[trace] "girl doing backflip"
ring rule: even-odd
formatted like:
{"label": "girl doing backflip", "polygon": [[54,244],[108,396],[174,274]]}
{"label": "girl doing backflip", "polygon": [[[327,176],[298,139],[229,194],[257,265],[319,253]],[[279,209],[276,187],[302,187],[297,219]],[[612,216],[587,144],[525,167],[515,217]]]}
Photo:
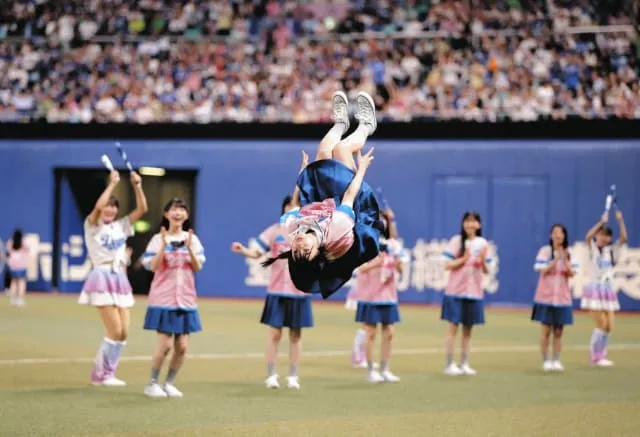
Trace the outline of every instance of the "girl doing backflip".
{"label": "girl doing backflip", "polygon": [[[267,267],[279,259],[286,259],[292,280],[297,289],[307,293],[320,294],[326,299],[343,286],[350,278],[357,267],[376,257],[379,251],[379,237],[382,226],[379,217],[379,207],[373,190],[364,180],[365,174],[373,159],[373,148],[363,156],[361,151],[367,139],[375,130],[377,125],[375,107],[372,99],[368,94],[361,92],[356,97],[358,128],[344,140],[340,139],[349,127],[348,100],[344,92],[335,92],[332,99],[334,125],[320,142],[315,161],[307,166],[299,176],[297,183],[300,193],[301,208],[286,213],[281,220],[292,239],[291,249],[266,260],[262,265]],[[354,155],[358,156],[357,167]]]}

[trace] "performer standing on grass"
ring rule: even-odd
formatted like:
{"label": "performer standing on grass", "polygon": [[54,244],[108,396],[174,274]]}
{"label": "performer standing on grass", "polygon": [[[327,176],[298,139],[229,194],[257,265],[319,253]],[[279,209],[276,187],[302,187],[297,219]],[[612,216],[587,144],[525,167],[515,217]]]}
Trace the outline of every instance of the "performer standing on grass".
{"label": "performer standing on grass", "polygon": [[[298,375],[299,361],[302,349],[302,329],[313,327],[312,296],[296,289],[290,278],[287,261],[283,259],[279,259],[271,265],[267,294],[260,322],[269,327],[266,352],[267,370],[266,388],[280,388],[276,368],[276,361],[283,328],[289,328],[289,373],[287,380],[287,388],[300,389],[300,383]],[[291,240],[283,226],[279,222],[272,225],[262,232],[257,239],[260,249],[250,249],[238,242],[232,243],[232,251],[252,259],[258,259],[268,253],[275,257],[291,249]],[[282,215],[297,207],[299,207],[296,189],[293,196],[286,196],[282,203]],[[303,166],[306,166],[306,154],[303,154]]]}
{"label": "performer standing on grass", "polygon": [[[573,315],[572,298],[569,279],[575,275],[578,265],[568,249],[569,242],[566,228],[561,224],[554,224],[551,229],[549,240],[549,244],[540,248],[536,257],[534,268],[540,275],[534,298],[534,304],[531,319],[541,323],[541,336],[540,343],[543,360],[543,368],[544,372],[553,371],[563,371],[564,367],[559,359],[562,348],[562,339],[565,325],[573,325]],[[553,357],[549,358],[549,341],[553,332]]]}
{"label": "performer standing on grass", "polygon": [[126,343],[130,320],[129,310],[134,304],[132,289],[126,274],[127,261],[126,248],[126,239],[134,234],[133,223],[142,217],[148,209],[141,178],[137,173],[132,171],[130,176],[136,199],[136,208],[126,216],[116,220],[119,210],[119,202],[112,194],[120,179],[118,171],[111,171],[109,184],[97,201],[94,208],[84,222],[84,237],[89,257],[93,265],[93,269],[89,274],[79,298],[79,303],[96,307],[106,331],[106,333],[98,352],[91,376],[91,380],[94,385],[113,386],[123,386],[127,384],[115,376],[122,350]]}
{"label": "performer standing on grass", "polygon": [[607,359],[607,347],[610,335],[613,330],[615,312],[621,310],[617,294],[613,286],[613,278],[616,261],[620,259],[627,242],[627,231],[621,211],[616,209],[615,217],[618,223],[620,235],[617,241],[613,243],[613,230],[606,225],[609,218],[609,213],[605,211],[600,220],[587,233],[585,238],[589,249],[589,261],[585,267],[590,273],[591,280],[585,287],[581,302],[581,309],[590,311],[592,315],[595,325],[590,344],[590,362],[594,365],[600,367],[608,367],[613,366],[613,362]]}
{"label": "performer standing on grass", "polygon": [[[143,256],[143,265],[155,273],[150,289],[143,329],[157,331],[157,341],[151,362],[151,375],[149,383],[144,390],[145,395],[152,398],[165,397],[183,397],[182,392],[175,387],[174,382],[178,372],[182,365],[186,355],[190,334],[201,331],[202,327],[197,307],[197,296],[194,273],[200,271],[206,260],[202,244],[188,224],[189,214],[186,203],[181,199],[171,199],[165,206],[161,232],[152,237]],[[165,359],[173,347],[173,354],[164,386],[159,384],[159,374]]]}
{"label": "performer standing on grass", "polygon": [[[450,274],[443,298],[441,315],[441,319],[448,322],[448,330],[445,343],[446,349],[446,362],[445,375],[475,375],[476,371],[470,367],[468,360],[470,353],[472,330],[475,325],[484,324],[484,292],[482,284],[483,275],[488,273],[488,265],[491,261],[488,241],[482,237],[482,228],[480,214],[474,211],[468,211],[463,215],[460,233],[451,238],[447,249],[444,253],[445,260],[445,269],[449,270]],[[457,334],[459,325],[462,325],[461,354],[460,367],[453,360],[454,344]]]}
{"label": "performer standing on grass", "polygon": [[8,266],[11,278],[10,283],[10,305],[25,306],[26,287],[27,283],[26,275],[30,254],[29,248],[24,241],[21,229],[16,229],[13,234],[11,239],[7,242]]}

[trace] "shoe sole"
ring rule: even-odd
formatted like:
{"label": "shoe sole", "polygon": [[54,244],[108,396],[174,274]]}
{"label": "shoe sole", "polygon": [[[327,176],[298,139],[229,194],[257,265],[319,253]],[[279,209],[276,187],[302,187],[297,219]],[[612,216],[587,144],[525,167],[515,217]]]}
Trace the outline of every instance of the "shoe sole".
{"label": "shoe sole", "polygon": [[362,91],[358,93],[356,97],[356,101],[361,97],[367,100],[373,110],[374,116],[373,121],[374,119],[373,134],[377,128],[376,108],[373,99],[368,93]]}
{"label": "shoe sole", "polygon": [[348,112],[349,104],[347,95],[343,92],[341,91],[337,91],[333,93],[332,98],[332,105],[336,97],[339,97],[347,108],[346,129],[348,130],[350,126],[349,114]]}

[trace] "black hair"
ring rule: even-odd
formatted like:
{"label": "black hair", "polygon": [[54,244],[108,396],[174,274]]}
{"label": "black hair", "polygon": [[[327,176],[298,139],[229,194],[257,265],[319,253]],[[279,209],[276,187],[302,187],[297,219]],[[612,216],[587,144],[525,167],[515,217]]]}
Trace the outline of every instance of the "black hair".
{"label": "black hair", "polygon": [[16,228],[13,233],[12,238],[12,249],[14,250],[18,250],[22,248],[23,244],[23,234],[21,229],[17,228]]}
{"label": "black hair", "polygon": [[285,209],[292,201],[292,196],[290,195],[288,195],[283,198],[283,199],[281,207],[281,215],[284,215],[285,213]]}
{"label": "black hair", "polygon": [[390,223],[391,221],[386,214],[382,213],[381,212],[381,217],[380,221],[381,221],[383,226],[382,227],[381,231],[382,235],[385,239],[389,239],[390,237]]}
{"label": "black hair", "polygon": [[313,283],[316,279],[320,277],[329,263],[325,251],[325,247],[319,247],[318,255],[313,259],[302,259],[294,260],[291,249],[280,254],[276,257],[267,258],[261,265],[266,268],[273,264],[278,260],[287,259],[289,271],[292,272],[291,276],[295,286],[299,289],[305,289],[308,284]]}
{"label": "black hair", "polygon": [[[189,214],[189,210],[186,203],[183,199],[177,198],[173,198],[165,204],[163,209],[164,213],[168,212],[173,208],[180,208],[184,209]],[[169,229],[170,224],[168,219],[163,216],[161,226]],[[186,231],[191,228],[190,219],[187,219],[183,224],[182,228]]]}
{"label": "black hair", "polygon": [[[601,229],[597,232],[601,232],[605,235],[609,237],[613,237],[613,231],[611,227],[605,225],[605,226],[601,227]],[[616,264],[614,256],[614,252],[611,248],[610,253],[612,267],[615,267]],[[604,248],[605,247],[598,247],[600,253],[601,255]],[[594,239],[595,241],[595,236]]]}
{"label": "black hair", "polygon": [[108,206],[114,206],[119,209],[120,207],[119,201],[115,196],[111,195],[108,200],[107,203]]}
{"label": "black hair", "polygon": [[568,234],[567,230],[565,226],[559,223],[558,223],[551,225],[550,231],[549,244],[551,248],[551,260],[553,260],[554,256],[554,248],[553,241],[551,237],[551,235],[553,231],[553,229],[558,228],[562,230],[564,235],[564,239],[562,243],[562,248],[567,249],[569,245],[569,241]]}
{"label": "black hair", "polygon": [[[470,211],[465,212],[462,218],[460,231],[461,243],[458,255],[460,257],[464,255],[466,249],[466,245],[467,235],[464,229],[464,223],[467,219],[472,218],[476,219],[481,225],[481,217],[479,213],[475,211]],[[476,237],[482,237],[482,227],[476,231]]]}

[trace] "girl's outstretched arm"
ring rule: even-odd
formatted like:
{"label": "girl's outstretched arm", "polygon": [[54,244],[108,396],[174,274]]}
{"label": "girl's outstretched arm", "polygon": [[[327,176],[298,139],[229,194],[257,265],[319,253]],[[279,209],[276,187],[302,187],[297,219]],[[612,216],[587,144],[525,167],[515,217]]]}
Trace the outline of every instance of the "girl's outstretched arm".
{"label": "girl's outstretched arm", "polygon": [[135,195],[136,204],[136,208],[128,215],[130,223],[132,224],[138,220],[145,214],[148,212],[147,200],[142,187],[142,181],[140,176],[135,172],[131,172],[131,182],[133,186]]}
{"label": "girl's outstretched arm", "polygon": [[373,159],[373,147],[363,156],[360,151],[358,154],[358,168],[353,179],[347,189],[342,199],[342,204],[351,208],[353,208],[353,204],[360,190],[364,180],[364,176]]}
{"label": "girl's outstretched arm", "polygon": [[98,199],[93,209],[90,213],[87,219],[90,225],[94,226],[96,225],[102,209],[107,205],[112,194],[116,186],[120,180],[120,177],[118,172],[114,170],[110,174],[110,179],[109,183],[103,192]]}
{"label": "girl's outstretched arm", "polygon": [[621,245],[625,244],[628,240],[628,234],[626,226],[623,217],[622,213],[619,209],[617,212],[616,210],[616,218],[618,222],[620,233],[619,240],[618,240],[620,245]]}
{"label": "girl's outstretched arm", "polygon": [[607,223],[609,216],[607,212],[605,212],[601,217],[600,221],[595,224],[587,233],[585,237],[586,242],[589,244],[593,239],[599,230]]}

